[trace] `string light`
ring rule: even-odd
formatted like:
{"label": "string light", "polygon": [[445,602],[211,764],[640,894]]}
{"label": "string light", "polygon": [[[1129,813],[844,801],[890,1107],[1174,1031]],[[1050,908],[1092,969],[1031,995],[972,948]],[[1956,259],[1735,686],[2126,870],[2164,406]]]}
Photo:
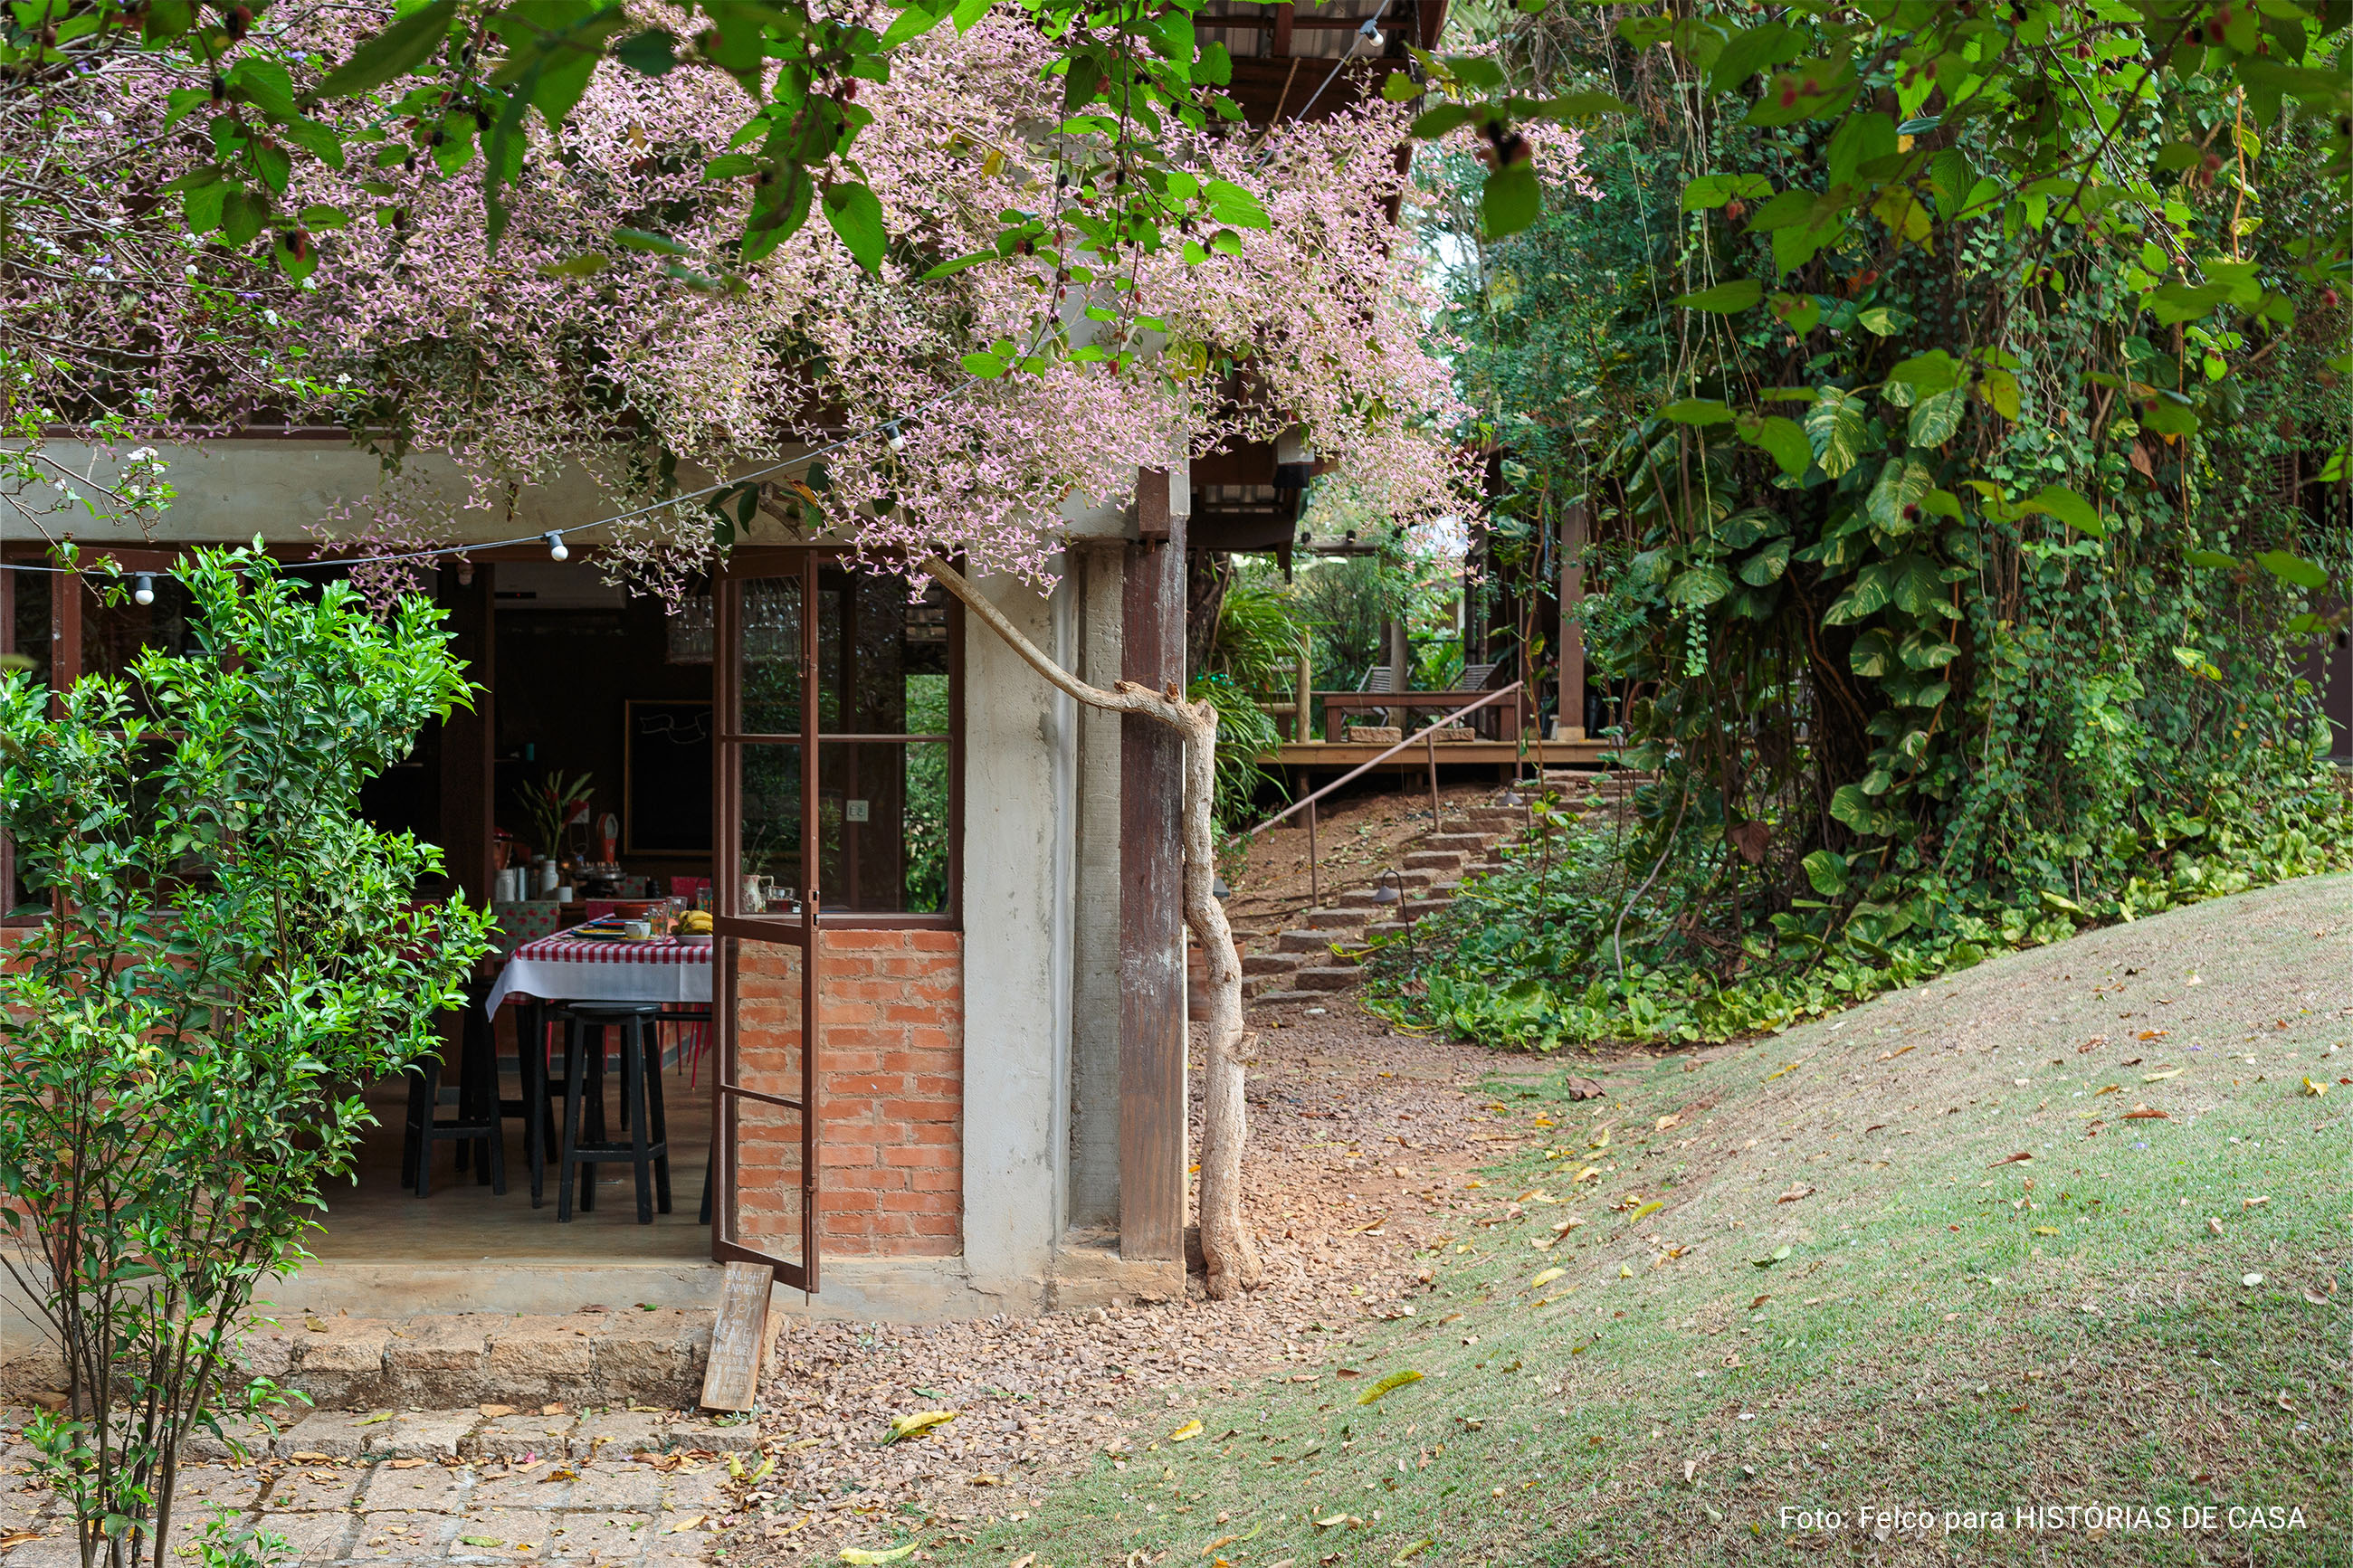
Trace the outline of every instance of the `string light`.
{"label": "string light", "polygon": [[570,553],[560,531],[550,531],[542,536],[549,543],[551,559],[559,563],[566,560]]}
{"label": "string light", "polygon": [[133,602],[142,606],[153,605],[155,596],[153,574],[142,573],[134,576]]}

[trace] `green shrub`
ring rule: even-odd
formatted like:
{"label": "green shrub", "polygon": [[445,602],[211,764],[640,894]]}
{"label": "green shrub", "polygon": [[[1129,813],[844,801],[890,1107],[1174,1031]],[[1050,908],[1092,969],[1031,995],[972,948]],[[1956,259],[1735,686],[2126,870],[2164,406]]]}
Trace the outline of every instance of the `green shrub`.
{"label": "green shrub", "polygon": [[[177,570],[196,605],[191,653],[144,652],[125,679],[89,676],[54,696],[18,672],[0,678],[0,799],[26,884],[56,909],[0,976],[0,1194],[24,1250],[8,1267],[62,1353],[68,1405],[26,1428],[37,1471],[75,1510],[84,1563],[164,1562],[180,1446],[191,1436],[285,1404],[285,1393],[238,1370],[235,1345],[257,1287],[300,1266],[327,1179],[349,1174],[367,1111],[353,1087],[396,1072],[435,1046],[434,1013],[462,1004],[462,977],[487,948],[488,916],[459,902],[417,902],[418,881],[440,869],[437,848],[371,827],[359,812],[360,784],[406,752],[418,728],[466,700],[467,688],[430,606],[410,599],[382,625],[340,584],[312,595],[255,552],[204,552]],[[216,1539],[206,1551],[222,1561],[247,1548]]]}

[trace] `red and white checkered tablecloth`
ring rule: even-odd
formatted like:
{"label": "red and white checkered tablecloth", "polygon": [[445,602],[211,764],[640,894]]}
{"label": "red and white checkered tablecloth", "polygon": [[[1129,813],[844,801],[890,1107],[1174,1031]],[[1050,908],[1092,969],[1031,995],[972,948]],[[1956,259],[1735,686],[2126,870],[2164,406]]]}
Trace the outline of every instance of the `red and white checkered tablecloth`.
{"label": "red and white checkered tablecloth", "polygon": [[709,1003],[712,998],[712,941],[688,942],[674,938],[633,942],[581,938],[562,932],[521,945],[512,955],[487,999],[487,1009],[494,1014],[511,993],[548,1000],[682,1003]]}

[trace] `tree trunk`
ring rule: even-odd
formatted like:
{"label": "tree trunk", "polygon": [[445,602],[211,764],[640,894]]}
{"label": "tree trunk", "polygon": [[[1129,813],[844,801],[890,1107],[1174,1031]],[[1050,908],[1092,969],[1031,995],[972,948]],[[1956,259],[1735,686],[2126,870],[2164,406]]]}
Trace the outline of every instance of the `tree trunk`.
{"label": "tree trunk", "polygon": [[1207,957],[1209,1005],[1204,1025],[1206,1095],[1200,1164],[1200,1233],[1210,1298],[1224,1300],[1261,1284],[1264,1270],[1243,1212],[1240,1176],[1247,1133],[1240,958],[1222,907],[1214,896],[1215,839],[1212,809],[1217,714],[1208,703],[1188,702],[1174,687],[1163,692],[1124,680],[1106,690],[1083,682],[1055,664],[945,561],[934,557],[921,569],[946,588],[1054,687],[1082,703],[1109,711],[1140,714],[1178,731],[1186,748],[1181,829],[1185,853],[1184,903],[1187,924]]}

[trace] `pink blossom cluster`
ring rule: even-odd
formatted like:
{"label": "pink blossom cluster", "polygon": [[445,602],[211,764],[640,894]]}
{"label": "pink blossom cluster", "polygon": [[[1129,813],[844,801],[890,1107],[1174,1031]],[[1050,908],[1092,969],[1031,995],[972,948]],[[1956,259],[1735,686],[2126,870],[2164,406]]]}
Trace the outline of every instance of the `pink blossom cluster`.
{"label": "pink blossom cluster", "polygon": [[[115,289],[58,289],[40,303],[90,333],[143,306],[141,330],[171,350],[194,336],[206,352],[144,389],[163,425],[219,426],[264,405],[364,429],[396,471],[406,451],[446,451],[472,479],[471,505],[493,509],[571,466],[595,474],[617,513],[662,499],[692,474],[739,474],[832,442],[820,466],[771,474],[759,493],[765,527],[848,540],[873,555],[961,554],[973,569],[1050,581],[1067,505],[1123,502],[1138,469],[1294,427],[1356,503],[1411,531],[1467,513],[1477,488],[1425,268],[1387,214],[1400,191],[1404,111],[1378,101],[1267,132],[1167,135],[1159,147],[1170,164],[1251,191],[1271,226],[1239,228],[1240,253],[1186,265],[1175,244],[1108,260],[1087,286],[1025,255],[927,279],[936,261],[990,248],[1008,208],[1060,223],[1060,173],[1104,153],[1041,117],[1050,47],[1009,9],[901,50],[890,83],[867,86],[857,171],[877,193],[893,244],[878,274],[860,269],[818,218],[757,263],[731,265],[745,187],[702,178],[749,104],[732,80],[690,68],[650,79],[607,66],[557,134],[533,120],[533,146],[504,195],[513,217],[495,254],[484,246],[479,158],[444,178],[427,151],[376,167],[386,141],[353,141],[345,172],[302,164],[287,205],[332,204],[353,221],[318,237],[319,271],[300,289],[146,222],[144,251],[188,262],[185,277],[157,264]],[[200,130],[156,135],[173,77],[151,58],[93,85],[61,144],[86,168],[136,142],[151,185],[207,152]],[[607,559],[649,586],[671,592],[718,549],[712,513],[690,501],[614,525]],[[303,79],[341,57],[376,7],[273,6],[268,41]],[[349,521],[352,536],[420,542],[458,531],[396,472]],[[1138,356],[1124,368],[1050,354],[1042,367],[975,380],[961,362],[994,342],[1029,346],[1053,329]],[[616,242],[619,229],[658,232],[686,251],[682,258]],[[196,296],[229,274],[243,284],[206,316]]]}

